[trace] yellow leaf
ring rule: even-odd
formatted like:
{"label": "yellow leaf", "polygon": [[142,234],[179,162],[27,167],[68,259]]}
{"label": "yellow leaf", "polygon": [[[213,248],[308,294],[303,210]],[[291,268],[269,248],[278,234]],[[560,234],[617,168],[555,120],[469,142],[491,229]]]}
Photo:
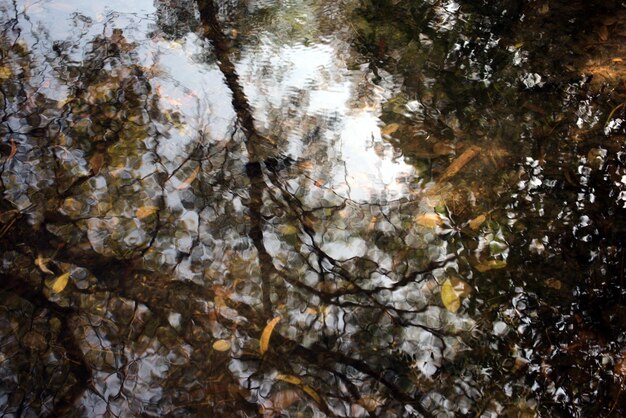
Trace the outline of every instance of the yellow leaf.
{"label": "yellow leaf", "polygon": [[200,172],[200,165],[198,165],[187,179],[181,183],[177,188],[176,186],[176,190],[181,190],[185,189],[190,186]]}
{"label": "yellow leaf", "polygon": [[229,341],[225,340],[218,340],[213,343],[213,349],[217,351],[223,352],[227,351],[231,348],[231,344]]}
{"label": "yellow leaf", "polygon": [[298,377],[291,375],[280,374],[276,376],[276,379],[279,380],[296,385],[300,385],[302,384],[302,380]]}
{"label": "yellow leaf", "polygon": [[279,228],[280,232],[284,235],[294,235],[298,233],[300,231],[299,230],[296,226],[290,225],[281,225]]}
{"label": "yellow leaf", "polygon": [[507,262],[503,260],[498,260],[492,259],[474,266],[474,268],[480,272],[484,272],[495,269],[501,269],[506,267],[507,266]]}
{"label": "yellow leaf", "polygon": [[67,285],[69,280],[70,274],[71,273],[67,272],[57,277],[54,282],[51,288],[53,292],[58,293],[62,292]]}
{"label": "yellow leaf", "polygon": [[11,78],[12,74],[11,68],[7,66],[4,66],[0,67],[0,80],[2,80]]}
{"label": "yellow leaf", "polygon": [[429,228],[434,228],[442,224],[443,222],[439,214],[432,212],[431,213],[427,213],[416,216],[415,221],[418,225],[423,226]]}
{"label": "yellow leaf", "polygon": [[313,399],[314,399],[316,403],[321,404],[322,404],[322,400],[321,398],[314,389],[309,386],[305,385],[302,385],[302,390]]}
{"label": "yellow leaf", "polygon": [[475,218],[470,221],[469,224],[470,229],[474,230],[478,230],[483,223],[484,223],[486,219],[486,215],[485,214],[481,214]]}
{"label": "yellow leaf", "polygon": [[442,302],[445,308],[449,311],[453,313],[457,312],[461,305],[461,301],[460,298],[456,292],[450,279],[446,279],[443,284],[441,290],[441,296]]}
{"label": "yellow leaf", "polygon": [[270,321],[266,326],[263,331],[261,335],[260,342],[260,352],[262,355],[268,350],[270,338],[274,328],[281,319],[281,317],[277,316]]}
{"label": "yellow leaf", "polygon": [[157,211],[159,210],[159,208],[155,206],[144,206],[137,209],[135,214],[138,219],[143,219],[151,215]]}

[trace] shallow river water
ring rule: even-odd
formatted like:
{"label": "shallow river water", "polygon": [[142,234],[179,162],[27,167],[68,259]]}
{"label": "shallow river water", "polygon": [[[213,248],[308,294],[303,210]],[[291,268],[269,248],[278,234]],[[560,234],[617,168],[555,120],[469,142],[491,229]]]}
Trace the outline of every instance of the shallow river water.
{"label": "shallow river water", "polygon": [[348,417],[616,417],[626,415],[626,326],[624,246],[626,237],[626,9],[618,2],[547,1],[363,0],[212,0],[155,1],[0,0],[0,412],[9,417],[181,416]]}

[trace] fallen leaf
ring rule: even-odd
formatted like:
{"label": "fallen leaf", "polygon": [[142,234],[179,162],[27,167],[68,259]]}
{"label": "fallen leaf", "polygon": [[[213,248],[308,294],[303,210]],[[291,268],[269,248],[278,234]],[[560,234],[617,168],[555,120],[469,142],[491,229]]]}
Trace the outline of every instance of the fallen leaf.
{"label": "fallen leaf", "polygon": [[367,411],[371,413],[375,411],[377,407],[383,404],[384,402],[379,398],[370,395],[366,395],[358,400],[357,403],[367,410]]}
{"label": "fallen leaf", "polygon": [[448,167],[441,175],[437,181],[438,185],[448,180],[457,174],[461,169],[478,155],[482,150],[480,147],[472,145],[467,149],[448,166]]}
{"label": "fallen leaf", "polygon": [[622,357],[617,360],[614,367],[614,373],[621,377],[626,377],[626,351],[622,353]]}
{"label": "fallen leaf", "polygon": [[486,214],[481,214],[470,221],[468,225],[469,225],[470,229],[474,230],[478,230],[483,223],[485,222],[486,218]]}
{"label": "fallen leaf", "polygon": [[213,343],[213,349],[217,351],[224,352],[230,350],[231,346],[230,342],[226,340],[218,340]]}
{"label": "fallen leaf", "polygon": [[416,216],[415,221],[418,225],[429,228],[434,228],[442,224],[443,220],[441,219],[440,215],[434,212],[430,212],[432,213],[427,213]]}
{"label": "fallen leaf", "polygon": [[292,225],[282,225],[279,227],[279,231],[284,235],[294,235],[298,233],[300,231],[299,230],[296,226]]}
{"label": "fallen leaf", "polygon": [[296,385],[301,385],[302,381],[299,377],[291,375],[280,374],[276,376],[276,380],[278,380],[282,381]]}
{"label": "fallen leaf", "polygon": [[623,61],[623,59],[621,58],[614,58],[613,57],[612,62],[617,64],[618,63],[622,63]]}
{"label": "fallen leaf", "polygon": [[453,153],[454,153],[455,149],[451,144],[449,144],[441,142],[438,142],[433,145],[433,152],[436,156],[440,156],[449,155]]}
{"label": "fallen leaf", "polygon": [[3,66],[1,67],[0,68],[0,80],[8,79],[11,78],[12,74],[12,71],[10,67],[8,66]]}
{"label": "fallen leaf", "polygon": [[560,281],[560,280],[553,278],[549,278],[544,281],[544,282],[546,286],[556,290],[560,290],[562,286],[562,284]]}
{"label": "fallen leaf", "polygon": [[104,164],[105,161],[104,156],[102,153],[96,152],[98,153],[93,154],[89,161],[89,164],[91,169],[94,174],[98,174],[100,170]]}
{"label": "fallen leaf", "polygon": [[159,210],[160,209],[156,206],[145,206],[138,208],[135,213],[136,217],[141,220],[153,214]]}
{"label": "fallen leaf", "polygon": [[319,404],[322,405],[322,400],[321,398],[314,389],[309,386],[303,384],[302,389],[302,390]]}
{"label": "fallen leaf", "polygon": [[54,275],[54,271],[53,273],[47,266],[47,263],[50,262],[50,258],[44,258],[40,256],[38,256],[35,261],[35,265],[44,273]]}
{"label": "fallen leaf", "polygon": [[196,178],[200,171],[200,165],[198,165],[187,179],[181,183],[177,188],[176,186],[176,190],[181,190],[185,189],[191,185],[192,183]]}
{"label": "fallen leaf", "polygon": [[[301,395],[299,389],[289,389],[276,392],[272,394],[270,399],[272,403],[272,407],[267,409],[279,413],[283,411],[301,399]],[[269,416],[275,416],[274,414]]]}
{"label": "fallen leaf", "polygon": [[56,293],[59,293],[63,291],[67,285],[69,280],[70,274],[71,273],[67,272],[57,277],[51,287],[52,291]]}
{"label": "fallen leaf", "polygon": [[479,264],[474,266],[474,268],[480,272],[485,272],[490,270],[499,269],[505,268],[507,265],[506,261],[502,260],[498,260],[492,259]]}
{"label": "fallen leaf", "polygon": [[9,156],[8,155],[7,161],[9,161],[16,155],[17,149],[15,141],[12,138],[10,142],[11,144],[11,148]]}
{"label": "fallen leaf", "polygon": [[277,316],[270,321],[266,326],[263,331],[261,335],[260,342],[260,352],[262,356],[269,348],[269,343],[273,330],[277,324],[281,320],[281,316]]}
{"label": "fallen leaf", "polygon": [[600,26],[598,30],[598,36],[600,40],[604,42],[608,40],[609,38],[609,34],[607,26],[603,26],[605,25],[601,26]]}
{"label": "fallen leaf", "polygon": [[387,125],[386,125],[382,128],[381,129],[381,134],[384,135],[390,135],[396,132],[400,127],[400,125],[396,123],[392,123]]}
{"label": "fallen leaf", "polygon": [[443,284],[441,290],[441,299],[444,306],[447,310],[453,313],[457,312],[461,305],[461,299],[455,291],[451,282],[450,279],[446,279]]}

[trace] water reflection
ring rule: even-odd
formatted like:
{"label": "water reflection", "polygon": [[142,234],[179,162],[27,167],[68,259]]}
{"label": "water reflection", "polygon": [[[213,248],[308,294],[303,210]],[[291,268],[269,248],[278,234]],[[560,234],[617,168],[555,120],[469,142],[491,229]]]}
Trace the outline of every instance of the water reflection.
{"label": "water reflection", "polygon": [[[305,2],[134,3],[104,6],[55,2],[4,4],[0,82],[3,99],[0,222],[2,257],[2,405],[6,414],[66,416],[254,416],[343,416],[574,415],[586,411],[617,412],[623,374],[623,308],[619,278],[623,277],[622,226],[604,221],[622,212],[604,202],[623,193],[623,145],[581,145],[583,153],[562,144],[575,128],[597,126],[603,108],[592,103],[572,121],[563,115],[586,95],[571,83],[563,96],[523,82],[539,72],[518,57],[523,46],[496,32],[498,6],[479,13],[457,2],[415,2],[416,10],[387,4],[373,16],[369,4]],[[504,5],[506,18],[515,22],[519,12]],[[607,302],[606,312],[595,312],[598,302]]]}

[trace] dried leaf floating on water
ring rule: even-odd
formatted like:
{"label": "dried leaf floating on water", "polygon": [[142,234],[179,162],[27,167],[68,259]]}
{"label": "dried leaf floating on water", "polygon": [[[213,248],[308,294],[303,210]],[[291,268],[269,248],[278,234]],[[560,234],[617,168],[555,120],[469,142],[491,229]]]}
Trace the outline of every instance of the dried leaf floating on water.
{"label": "dried leaf floating on water", "polygon": [[69,280],[70,274],[71,273],[67,272],[57,277],[51,287],[52,291],[56,293],[59,293],[63,291],[67,285]]}
{"label": "dried leaf floating on water", "polygon": [[457,312],[461,305],[461,298],[468,297],[472,290],[471,286],[465,281],[455,277],[446,279],[442,285],[441,294],[442,303],[447,310],[453,313]]}
{"label": "dried leaf floating on water", "polygon": [[230,342],[226,340],[218,340],[214,342],[212,346],[214,350],[222,352],[226,352],[226,351],[230,350],[231,346]]}
{"label": "dried leaf floating on water", "polygon": [[281,316],[277,316],[270,321],[266,326],[263,331],[260,340],[260,352],[262,356],[269,348],[269,343],[273,330],[277,324],[281,320]]}
{"label": "dried leaf floating on water", "polygon": [[180,184],[180,185],[176,187],[176,190],[182,190],[188,188],[193,182],[196,178],[200,171],[200,165],[198,165],[187,179]]}

